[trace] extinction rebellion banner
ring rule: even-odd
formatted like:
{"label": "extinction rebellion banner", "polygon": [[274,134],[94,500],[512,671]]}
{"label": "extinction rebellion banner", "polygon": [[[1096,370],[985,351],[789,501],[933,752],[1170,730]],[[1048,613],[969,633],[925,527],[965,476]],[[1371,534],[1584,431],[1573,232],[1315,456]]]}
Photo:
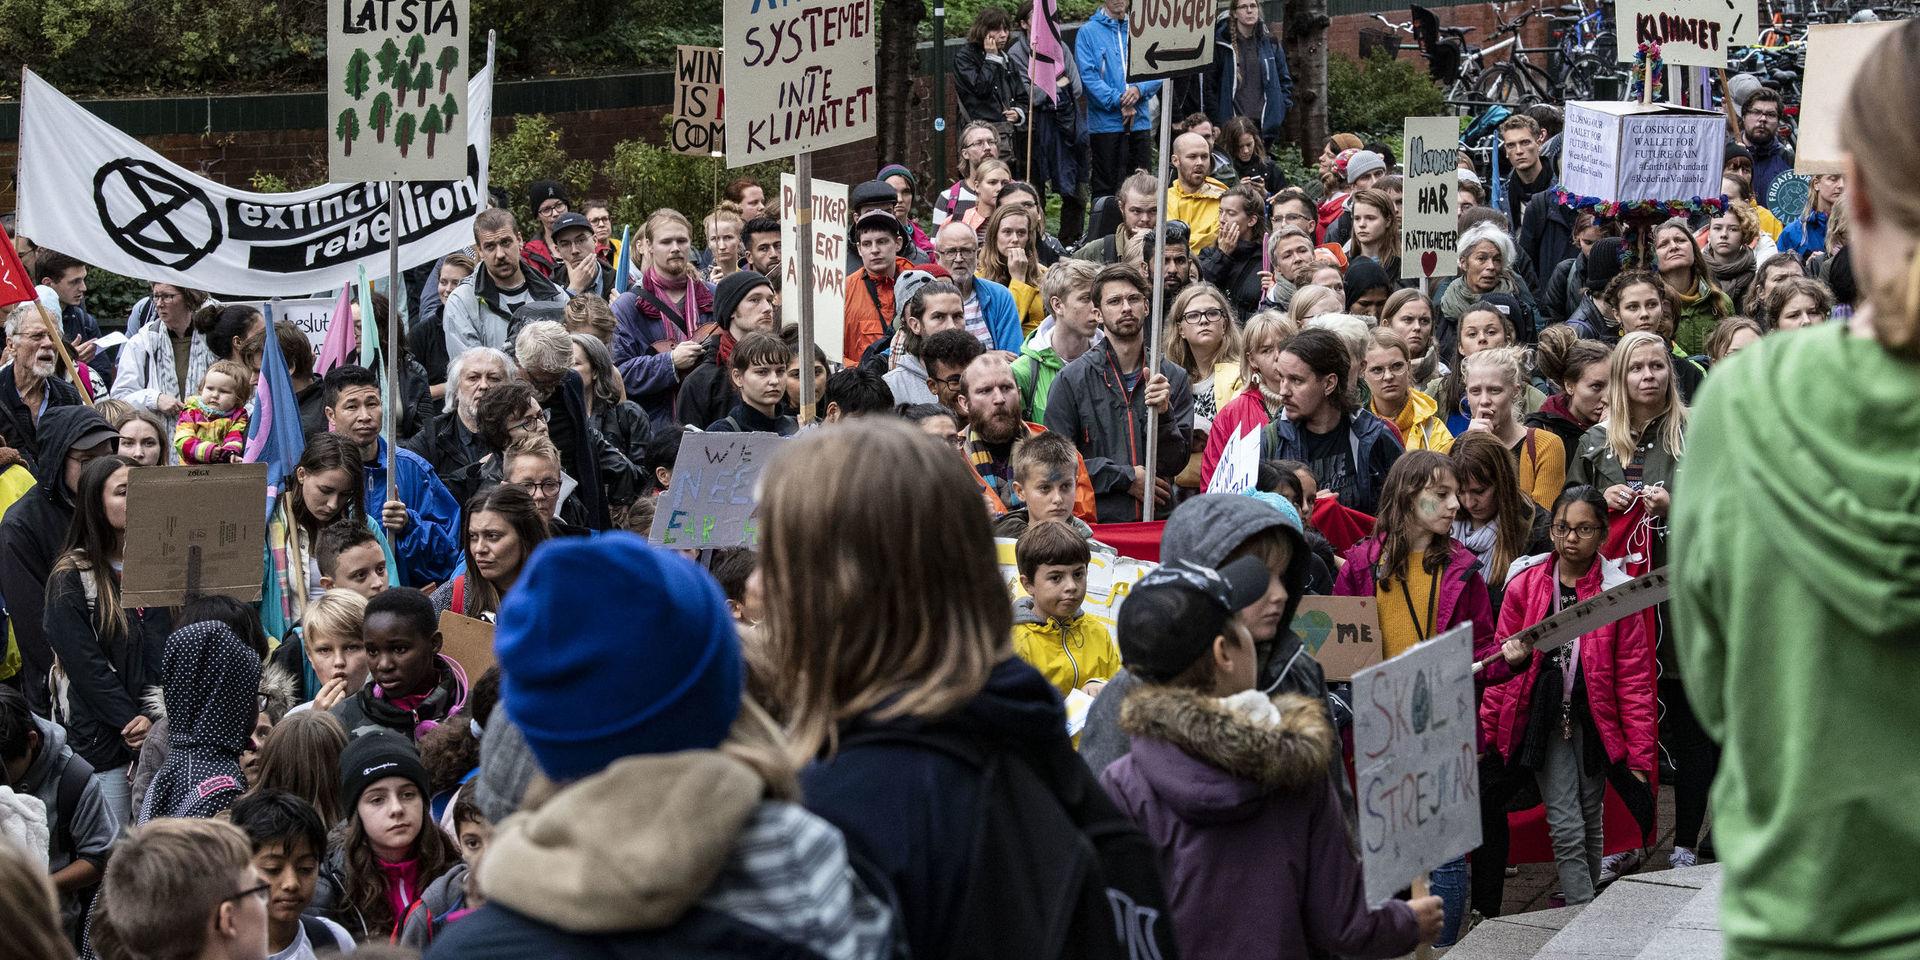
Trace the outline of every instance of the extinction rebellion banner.
{"label": "extinction rebellion banner", "polygon": [[[337,288],[355,279],[363,264],[370,275],[386,276],[389,236],[388,191],[385,183],[331,184],[297,192],[266,194],[234,189],[193,174],[91,114],[30,71],[24,72],[19,140],[18,233],[113,273],[221,293],[262,297],[296,297]],[[469,79],[466,176],[463,180],[401,183],[401,266],[407,269],[472,243],[471,220],[486,204],[492,69],[491,63]]]}

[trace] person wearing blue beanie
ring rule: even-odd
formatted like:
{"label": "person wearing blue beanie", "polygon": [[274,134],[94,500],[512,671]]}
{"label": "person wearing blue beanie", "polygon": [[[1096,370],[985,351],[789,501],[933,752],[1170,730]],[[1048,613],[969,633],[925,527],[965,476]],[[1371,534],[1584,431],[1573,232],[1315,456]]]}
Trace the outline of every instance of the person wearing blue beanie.
{"label": "person wearing blue beanie", "polygon": [[[630,533],[618,532],[592,538],[549,541],[538,548],[500,610],[495,639],[505,720],[497,712],[488,729],[517,729],[536,765],[558,787],[528,789],[521,810],[500,823],[477,870],[487,901],[479,910],[445,924],[426,953],[428,960],[498,960],[665,956],[744,958],[802,955],[837,960],[891,956],[894,922],[891,908],[858,882],[841,832],[797,802],[798,784],[784,741],[769,716],[745,697],[741,646],[719,584],[695,563]],[[500,755],[483,749],[483,781]]]}
{"label": "person wearing blue beanie", "polygon": [[594,538],[549,541],[536,551],[499,612],[495,644],[502,675],[501,700],[546,777],[557,782],[587,777],[624,756],[716,748],[726,737],[740,709],[744,679],[740,647],[722,591],[712,576],[679,554],[652,546],[635,534],[617,533]]}

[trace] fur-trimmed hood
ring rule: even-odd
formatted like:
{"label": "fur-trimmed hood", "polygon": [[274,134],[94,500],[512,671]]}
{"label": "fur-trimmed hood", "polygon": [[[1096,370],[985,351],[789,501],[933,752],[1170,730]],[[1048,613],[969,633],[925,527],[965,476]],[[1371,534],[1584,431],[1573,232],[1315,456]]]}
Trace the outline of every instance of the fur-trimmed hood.
{"label": "fur-trimmed hood", "polygon": [[1194,691],[1142,684],[1128,696],[1121,710],[1120,727],[1133,738],[1134,768],[1183,819],[1240,819],[1265,796],[1278,791],[1296,791],[1325,782],[1334,749],[1333,732],[1323,705],[1312,699],[1291,693],[1269,698],[1255,689],[1227,698],[1215,698]]}

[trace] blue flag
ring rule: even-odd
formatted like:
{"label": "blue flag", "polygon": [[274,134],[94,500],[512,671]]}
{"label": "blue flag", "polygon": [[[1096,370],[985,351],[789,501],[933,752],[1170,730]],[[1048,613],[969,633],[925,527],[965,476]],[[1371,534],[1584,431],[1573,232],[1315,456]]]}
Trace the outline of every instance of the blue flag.
{"label": "blue flag", "polygon": [[628,247],[631,237],[631,226],[626,224],[623,228],[622,237],[618,248],[614,250],[615,268],[614,293],[623,294],[628,291],[630,284],[630,273],[631,267],[629,263]]}
{"label": "blue flag", "polygon": [[273,331],[273,304],[264,307],[267,335],[263,337],[261,369],[256,387],[256,408],[249,422],[244,461],[268,463],[266,512],[269,517],[280,492],[284,490],[304,451],[304,441],[298,404],[285,360]]}

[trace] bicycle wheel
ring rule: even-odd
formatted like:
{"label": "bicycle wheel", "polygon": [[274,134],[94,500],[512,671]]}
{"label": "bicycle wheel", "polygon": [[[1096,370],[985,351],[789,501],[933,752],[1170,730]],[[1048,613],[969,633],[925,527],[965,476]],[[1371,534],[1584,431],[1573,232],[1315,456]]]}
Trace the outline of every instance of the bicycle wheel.
{"label": "bicycle wheel", "polygon": [[1489,68],[1476,81],[1475,94],[1481,101],[1516,107],[1526,106],[1524,95],[1525,84],[1514,67],[1508,63],[1500,63]]}
{"label": "bicycle wheel", "polygon": [[1605,64],[1593,57],[1582,57],[1572,63],[1560,86],[1562,92],[1566,100],[1595,100],[1595,80],[1605,69]]}

